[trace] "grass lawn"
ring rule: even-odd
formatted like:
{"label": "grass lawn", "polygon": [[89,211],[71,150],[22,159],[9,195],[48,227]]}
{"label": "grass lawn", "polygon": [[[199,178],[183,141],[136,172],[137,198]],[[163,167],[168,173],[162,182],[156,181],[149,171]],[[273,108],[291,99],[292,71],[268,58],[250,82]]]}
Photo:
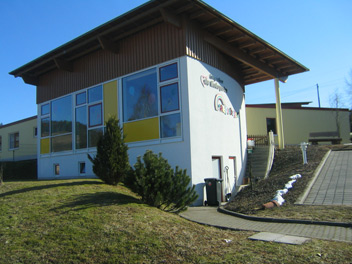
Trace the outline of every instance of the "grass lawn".
{"label": "grass lawn", "polygon": [[98,180],[68,180],[64,181],[31,181],[5,182],[0,188],[0,263],[193,263],[350,263],[352,259],[351,244],[347,243],[317,240],[298,246],[247,240],[253,232],[227,231],[200,225],[185,220],[174,214],[164,212],[140,203],[139,198],[122,186],[115,187],[106,185]]}

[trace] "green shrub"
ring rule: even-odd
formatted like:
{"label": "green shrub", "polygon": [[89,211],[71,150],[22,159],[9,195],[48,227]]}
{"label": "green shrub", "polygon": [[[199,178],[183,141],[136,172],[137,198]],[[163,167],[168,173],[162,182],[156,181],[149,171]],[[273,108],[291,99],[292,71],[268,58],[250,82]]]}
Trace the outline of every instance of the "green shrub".
{"label": "green shrub", "polygon": [[88,158],[93,164],[93,172],[103,181],[108,184],[112,185],[116,185],[129,173],[130,167],[128,157],[128,148],[124,141],[125,137],[117,119],[115,118],[109,118],[107,123],[105,132],[103,136],[99,138],[97,146],[97,153],[94,159],[88,153]]}
{"label": "green shrub", "polygon": [[187,206],[196,200],[198,196],[195,191],[195,186],[189,187],[190,177],[187,175],[186,170],[182,170],[177,167],[173,170],[166,159],[163,158],[160,152],[158,156],[151,151],[147,150],[143,157],[143,163],[141,157],[138,157],[135,165],[128,178],[125,182],[125,184],[142,197],[142,201],[149,205],[154,206],[165,211],[178,212],[185,210]]}

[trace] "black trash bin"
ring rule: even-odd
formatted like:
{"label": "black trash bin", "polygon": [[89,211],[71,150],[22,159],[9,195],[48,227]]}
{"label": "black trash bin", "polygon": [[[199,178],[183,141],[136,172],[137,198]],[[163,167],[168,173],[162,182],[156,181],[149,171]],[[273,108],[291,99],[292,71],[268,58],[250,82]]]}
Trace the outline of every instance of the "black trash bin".
{"label": "black trash bin", "polygon": [[214,178],[206,178],[204,179],[206,187],[207,200],[205,201],[205,205],[218,206],[220,205],[221,199],[221,182],[223,181],[222,179]]}

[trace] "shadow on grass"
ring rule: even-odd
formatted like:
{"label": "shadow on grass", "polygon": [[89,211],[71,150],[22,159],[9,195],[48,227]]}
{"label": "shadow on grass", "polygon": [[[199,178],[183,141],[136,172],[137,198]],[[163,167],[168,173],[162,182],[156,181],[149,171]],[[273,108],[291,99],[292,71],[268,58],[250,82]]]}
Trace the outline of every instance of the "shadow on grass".
{"label": "shadow on grass", "polygon": [[11,195],[19,194],[34,191],[38,191],[46,189],[61,187],[70,187],[74,186],[85,185],[90,184],[88,185],[95,184],[103,184],[102,182],[97,180],[98,181],[86,181],[72,182],[68,182],[56,184],[51,184],[36,186],[30,187],[12,191],[9,191],[4,193],[0,193],[0,198]]}
{"label": "shadow on grass", "polygon": [[64,212],[66,213],[70,211],[77,211],[91,208],[96,207],[101,207],[115,205],[121,205],[133,203],[141,203],[140,200],[131,196],[115,192],[98,192],[94,193],[81,194],[74,196],[73,201],[67,203],[61,206],[52,209],[49,211],[56,211],[68,209]]}

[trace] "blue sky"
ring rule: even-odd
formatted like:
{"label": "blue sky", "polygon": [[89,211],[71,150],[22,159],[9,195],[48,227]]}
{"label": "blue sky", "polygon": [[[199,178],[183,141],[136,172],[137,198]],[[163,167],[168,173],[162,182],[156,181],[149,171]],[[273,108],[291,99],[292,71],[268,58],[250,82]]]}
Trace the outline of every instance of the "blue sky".
{"label": "blue sky", "polygon": [[[321,107],[330,107],[329,98],[339,92],[343,107],[352,107],[346,98],[348,97],[346,80],[352,81],[352,18],[351,14],[352,6],[352,0],[272,0],[268,1],[258,0],[205,0],[205,2],[310,69],[310,72],[289,76],[287,83],[280,86],[282,102],[312,101],[311,107],[318,107],[317,91],[316,84],[319,84]],[[5,124],[35,115],[37,110],[35,86],[25,84],[21,78],[14,78],[9,72],[29,62],[88,31],[146,2],[141,0],[5,0],[0,0],[0,123]],[[274,81],[268,81],[246,87],[246,104],[275,103]]]}

